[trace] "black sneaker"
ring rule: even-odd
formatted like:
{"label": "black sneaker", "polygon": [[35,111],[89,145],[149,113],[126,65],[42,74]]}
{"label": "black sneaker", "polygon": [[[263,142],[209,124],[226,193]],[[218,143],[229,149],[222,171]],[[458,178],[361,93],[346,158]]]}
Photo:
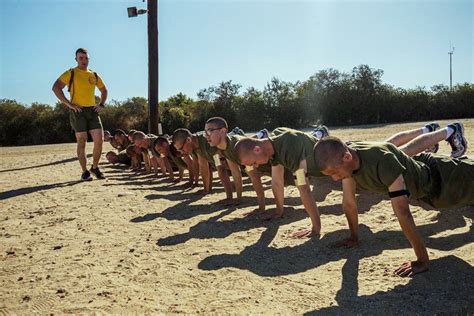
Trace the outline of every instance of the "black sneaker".
{"label": "black sneaker", "polygon": [[463,156],[467,149],[468,143],[467,145],[467,140],[464,135],[464,128],[462,123],[458,122],[450,124],[449,123],[448,127],[453,129],[454,133],[446,140],[450,145],[452,149],[451,156],[451,157],[456,158]]}
{"label": "black sneaker", "polygon": [[429,132],[433,132],[439,129],[440,127],[440,125],[436,122],[431,122],[433,123],[425,124],[427,125],[423,126],[429,130]]}
{"label": "black sneaker", "polygon": [[89,171],[87,170],[83,172],[81,176],[81,181],[91,181],[93,180]]}
{"label": "black sneaker", "polygon": [[239,127],[235,127],[229,134],[238,135],[245,136],[245,135],[244,131],[240,128]]}
{"label": "black sneaker", "polygon": [[[328,128],[324,125],[321,125],[317,127],[312,131],[312,135],[319,139],[325,138],[325,137],[329,136],[329,132]],[[321,137],[318,137],[319,136]]]}
{"label": "black sneaker", "polygon": [[265,128],[260,130],[256,133],[258,139],[265,139],[269,137],[269,131]]}
{"label": "black sneaker", "polygon": [[[436,122],[431,122],[433,123],[425,124],[427,125],[423,126],[429,130],[429,132],[433,132],[439,129],[440,127],[440,125]],[[424,151],[430,153],[434,153],[438,152],[439,148],[439,144],[438,143],[436,144],[430,148],[429,148]]]}
{"label": "black sneaker", "polygon": [[98,167],[95,168],[91,167],[90,172],[98,179],[104,179],[106,178],[102,172],[100,171]]}

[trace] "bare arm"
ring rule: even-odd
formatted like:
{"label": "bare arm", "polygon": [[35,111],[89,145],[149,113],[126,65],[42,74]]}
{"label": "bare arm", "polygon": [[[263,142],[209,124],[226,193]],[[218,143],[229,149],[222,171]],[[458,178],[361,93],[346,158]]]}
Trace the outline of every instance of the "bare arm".
{"label": "bare arm", "polygon": [[106,100],[107,100],[108,92],[105,86],[99,89],[101,93],[100,102],[99,104],[105,104]]}
{"label": "bare arm", "polygon": [[[160,157],[156,157],[156,160],[158,164],[160,170],[164,177],[165,175],[166,177],[166,167],[164,163],[164,159]],[[158,168],[156,168],[155,171],[155,175],[159,176]]]}
{"label": "bare arm", "polygon": [[184,173],[184,168],[182,168],[178,167],[178,177],[176,181],[179,182],[183,179]]}
{"label": "bare arm", "polygon": [[182,158],[186,164],[189,174],[189,182],[192,186],[192,184],[197,184],[198,180],[198,176],[199,175],[195,176],[195,172],[193,162],[189,155],[186,155],[182,157]]}
{"label": "bare arm", "polygon": [[[409,241],[415,252],[418,261],[408,262],[402,265],[396,272],[399,276],[413,276],[413,275],[428,270],[429,257],[425,246],[419,233],[409,208],[409,201],[406,195],[391,198],[392,207],[397,217],[403,232]],[[402,174],[389,186],[389,192],[394,192],[405,189],[405,184]]]}
{"label": "bare arm", "polygon": [[272,166],[272,190],[274,195],[276,206],[276,212],[273,218],[278,218],[282,216],[284,211],[284,167],[281,165]]}
{"label": "bare arm", "polygon": [[132,169],[136,171],[140,171],[141,167],[141,162],[139,158],[139,156],[134,156],[132,159],[133,163],[133,167]]}
{"label": "bare arm", "polygon": [[298,169],[294,174],[296,178],[296,185],[300,193],[301,199],[306,211],[310,217],[313,226],[309,229],[304,229],[297,232],[293,234],[293,237],[301,238],[305,237],[309,237],[313,235],[319,235],[321,228],[320,216],[318,210],[316,203],[312,194],[311,190],[306,174],[307,167],[306,160],[301,160]]}
{"label": "bare arm", "polygon": [[105,86],[101,88],[99,88],[99,89],[101,93],[100,102],[99,100],[99,105],[96,105],[94,108],[94,110],[98,113],[99,113],[103,110],[103,106],[99,106],[102,104],[102,105],[105,104],[107,98],[108,92]]}
{"label": "bare arm", "polygon": [[192,165],[193,169],[193,173],[195,181],[196,186],[197,185],[199,181],[200,170],[199,169],[199,160],[196,156],[196,158],[193,158]]}
{"label": "bare arm", "polygon": [[261,180],[261,175],[258,171],[254,170],[250,171],[246,171],[249,176],[257,196],[257,199],[259,207],[259,211],[264,211],[266,206],[265,203],[265,198],[263,186]]}
{"label": "bare arm", "polygon": [[222,165],[216,166],[218,173],[218,175],[221,181],[224,188],[226,194],[226,198],[225,203],[231,203],[232,201],[232,186],[229,175],[224,164],[220,164]]}
{"label": "bare arm", "polygon": [[168,175],[173,181],[174,177],[174,174],[172,166],[169,159],[166,157],[160,158],[162,157],[158,158],[161,159],[163,161],[164,169],[168,174]]}
{"label": "bare arm", "polygon": [[160,162],[157,157],[153,156],[151,156],[150,159],[151,168],[153,169],[155,175],[158,175],[158,166],[160,163]]}
{"label": "bare arm", "polygon": [[320,234],[321,224],[319,212],[315,201],[313,195],[312,197],[310,186],[306,178],[306,184],[297,186],[300,193],[301,199],[306,211],[310,217],[312,225],[311,229],[305,229],[297,232],[292,235],[298,238],[309,237],[313,235],[317,235]]}
{"label": "bare arm", "polygon": [[147,174],[151,172],[150,160],[148,152],[145,148],[142,152],[142,156],[145,166],[145,171]]}
{"label": "bare arm", "polygon": [[66,106],[70,109],[75,112],[79,112],[83,109],[73,104],[68,100],[64,94],[63,90],[66,85],[61,81],[58,78],[54,84],[52,88],[52,90],[58,99]]}
{"label": "bare arm", "polygon": [[243,188],[242,183],[242,176],[241,172],[240,167],[239,165],[229,160],[227,160],[228,165],[231,172],[234,183],[234,184],[236,191],[237,198],[237,202],[240,202],[242,195]]}
{"label": "bare arm", "polygon": [[210,193],[211,189],[211,184],[212,178],[209,166],[209,162],[203,157],[200,155],[198,155],[199,171],[203,180],[204,190],[205,193]]}
{"label": "bare arm", "polygon": [[347,178],[342,180],[343,194],[343,201],[342,205],[348,224],[350,231],[350,237],[336,243],[335,246],[338,247],[352,247],[358,245],[358,212],[356,199],[355,195],[356,189],[356,185],[355,181],[351,178]]}

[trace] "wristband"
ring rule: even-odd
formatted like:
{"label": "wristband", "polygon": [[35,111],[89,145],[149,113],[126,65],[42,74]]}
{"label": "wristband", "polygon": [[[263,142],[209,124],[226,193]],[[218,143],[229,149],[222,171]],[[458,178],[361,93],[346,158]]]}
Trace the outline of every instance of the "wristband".
{"label": "wristband", "polygon": [[393,198],[406,195],[408,198],[410,195],[410,194],[408,190],[404,189],[404,190],[393,191],[388,193],[389,197],[392,198]]}
{"label": "wristband", "polygon": [[220,158],[218,154],[215,154],[213,157],[216,167],[221,166]]}
{"label": "wristband", "polygon": [[298,169],[294,174],[294,175],[296,178],[296,184],[297,186],[301,186],[306,185],[306,179],[305,170],[303,169]]}
{"label": "wristband", "polygon": [[99,103],[99,105],[97,106],[104,107],[105,107],[104,103]]}

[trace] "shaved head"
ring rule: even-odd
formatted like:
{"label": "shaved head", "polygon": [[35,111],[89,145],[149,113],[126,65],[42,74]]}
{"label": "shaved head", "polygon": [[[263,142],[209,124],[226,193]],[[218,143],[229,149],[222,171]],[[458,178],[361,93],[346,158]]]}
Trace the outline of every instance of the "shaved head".
{"label": "shaved head", "polygon": [[142,140],[146,138],[146,136],[143,132],[139,131],[135,131],[132,136],[132,137],[133,142],[136,142],[138,140]]}
{"label": "shaved head", "polygon": [[345,153],[349,151],[347,145],[338,138],[333,136],[329,136],[322,139],[317,142],[314,148],[313,154],[315,159],[316,165],[319,170],[324,170],[328,168],[332,168],[341,165],[343,162],[343,157]]}
{"label": "shaved head", "polygon": [[228,127],[227,123],[225,119],[221,117],[211,117],[213,118],[209,118],[206,122],[206,126],[208,124],[212,124],[218,128],[224,128],[228,129]]}
{"label": "shaved head", "polygon": [[165,144],[169,145],[169,142],[167,138],[163,136],[159,136],[155,141],[154,145],[157,145],[161,147],[162,146]]}
{"label": "shaved head", "polygon": [[261,143],[260,140],[253,138],[246,137],[238,141],[235,145],[234,149],[236,152],[239,158],[246,156],[252,153],[255,147],[259,145]]}
{"label": "shaved head", "polygon": [[105,156],[108,161],[112,163],[116,163],[118,160],[117,154],[114,152],[110,151],[106,153],[106,156]]}
{"label": "shaved head", "polygon": [[173,144],[177,142],[181,142],[183,143],[185,142],[187,138],[192,136],[192,133],[187,129],[183,128],[179,128],[174,131],[172,139]]}
{"label": "shaved head", "polygon": [[116,135],[122,135],[127,136],[127,134],[121,129],[115,129],[113,132],[114,137]]}

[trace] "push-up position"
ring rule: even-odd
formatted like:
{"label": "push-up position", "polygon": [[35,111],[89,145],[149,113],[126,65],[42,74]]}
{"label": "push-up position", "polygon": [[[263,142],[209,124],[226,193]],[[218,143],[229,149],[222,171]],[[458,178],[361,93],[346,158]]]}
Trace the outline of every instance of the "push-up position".
{"label": "push-up position", "polygon": [[382,142],[356,142],[347,144],[334,137],[327,137],[317,143],[313,154],[318,169],[335,180],[342,180],[343,188],[343,209],[346,215],[351,233],[350,237],[340,242],[341,246],[355,246],[358,242],[358,214],[355,193],[356,187],[369,191],[385,193],[390,197],[393,209],[399,221],[402,230],[414,249],[417,260],[405,263],[395,271],[399,276],[410,276],[427,270],[429,260],[426,248],[417,229],[409,208],[409,197],[423,201],[437,208],[452,208],[474,204],[474,161],[469,159],[459,159],[433,155],[428,153],[423,153],[413,157],[408,156],[432,146],[440,139],[456,139],[458,144],[468,145],[463,133],[462,123],[454,123],[443,129],[431,133],[420,135],[398,149],[393,143]]}

